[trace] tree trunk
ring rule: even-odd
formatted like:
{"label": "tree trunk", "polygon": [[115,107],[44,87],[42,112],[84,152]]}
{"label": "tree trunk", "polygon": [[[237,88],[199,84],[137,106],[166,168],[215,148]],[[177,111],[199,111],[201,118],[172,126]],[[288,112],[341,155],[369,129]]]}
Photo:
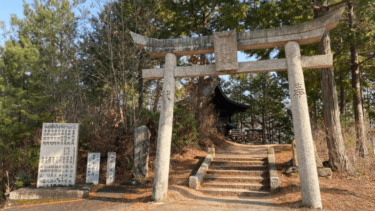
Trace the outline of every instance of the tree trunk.
{"label": "tree trunk", "polygon": [[[323,120],[329,154],[329,164],[333,170],[339,170],[346,171],[351,174],[354,173],[354,168],[349,159],[346,153],[341,127],[338,104],[337,94],[333,68],[326,68],[320,69],[321,79],[321,83],[323,99]],[[331,54],[330,37],[329,32],[325,32],[318,46],[318,54],[323,55],[327,54]],[[314,10],[314,19],[318,18],[319,12],[327,13],[328,11],[323,7],[319,7],[319,10]],[[321,4],[327,5],[329,1],[325,1]],[[317,6],[317,1],[313,1],[314,5]]]}
{"label": "tree trunk", "polygon": [[317,119],[317,110],[316,101],[315,99],[313,103],[314,115],[314,129],[317,129],[317,124],[318,126]]}
{"label": "tree trunk", "polygon": [[159,79],[158,78],[156,87],[155,90],[156,88],[155,98],[152,111],[155,112],[157,111],[157,106],[159,101],[161,88],[161,79]]}
{"label": "tree trunk", "polygon": [[340,76],[341,85],[340,88],[340,114],[345,116],[346,108],[345,93],[345,88],[343,84],[342,83],[343,79],[344,81],[344,77],[342,76]]}
{"label": "tree trunk", "polygon": [[201,115],[203,108],[203,97],[204,81],[204,77],[199,77],[198,82],[198,90],[197,103],[196,118],[195,118],[198,124],[198,133],[200,132],[201,120],[201,118],[199,118],[203,115]]}
{"label": "tree trunk", "polygon": [[138,112],[141,112],[141,110],[143,103],[143,79],[141,74],[139,75],[138,84],[138,92],[139,96],[138,97]]}
{"label": "tree trunk", "polygon": [[[360,77],[360,73],[358,61],[358,51],[357,46],[351,42],[350,46],[351,58],[352,83],[352,88],[354,89],[353,98],[353,104],[355,120],[356,138],[356,152],[358,156],[363,157],[367,156],[369,153],[366,144],[366,136],[364,120],[363,107],[361,93]],[[348,5],[349,11],[348,17],[349,19],[349,28],[350,30],[354,28],[354,7],[353,3]]]}
{"label": "tree trunk", "polygon": [[[323,98],[323,116],[329,154],[329,164],[333,170],[341,170],[346,171],[350,173],[354,173],[354,169],[346,153],[341,128],[340,119],[336,89],[336,84],[335,84],[333,68],[326,68],[320,69],[321,77],[321,82]],[[327,54],[331,54],[330,39],[329,32],[325,32],[319,45],[318,52],[321,55]]]}
{"label": "tree trunk", "polygon": [[[198,90],[197,103],[196,118],[198,125],[198,133],[199,133],[203,132],[201,130],[202,122],[200,121],[203,121],[201,117],[202,117],[203,103],[203,96],[204,82],[204,78],[206,77],[199,77],[198,82]],[[205,13],[203,13],[202,22],[203,23],[201,32],[202,36],[205,36],[207,33],[207,29],[208,25],[207,18]],[[200,57],[200,65],[204,65],[205,64],[206,56],[205,54],[201,54]]]}

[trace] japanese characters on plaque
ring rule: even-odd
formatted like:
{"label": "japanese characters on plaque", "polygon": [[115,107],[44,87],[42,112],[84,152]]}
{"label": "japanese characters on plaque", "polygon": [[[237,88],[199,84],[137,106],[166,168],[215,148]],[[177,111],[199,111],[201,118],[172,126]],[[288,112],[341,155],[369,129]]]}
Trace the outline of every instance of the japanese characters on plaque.
{"label": "japanese characters on plaque", "polygon": [[106,185],[107,185],[111,184],[115,182],[115,172],[116,156],[116,152],[108,152],[107,168],[107,172]]}
{"label": "japanese characters on plaque", "polygon": [[71,186],[74,186],[76,182],[77,156],[78,152],[78,138],[79,126],[78,124],[62,123],[44,123],[42,133],[40,154],[38,174],[37,187]]}
{"label": "japanese characters on plaque", "polygon": [[99,183],[99,179],[100,161],[100,153],[88,153],[87,169],[86,178],[86,183],[92,183],[96,185],[100,184]]}

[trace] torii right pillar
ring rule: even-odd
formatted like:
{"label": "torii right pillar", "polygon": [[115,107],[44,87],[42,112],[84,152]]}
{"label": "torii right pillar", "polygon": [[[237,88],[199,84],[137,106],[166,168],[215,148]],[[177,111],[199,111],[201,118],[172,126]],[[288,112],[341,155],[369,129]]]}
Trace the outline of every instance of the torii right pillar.
{"label": "torii right pillar", "polygon": [[305,85],[301,59],[300,48],[299,44],[294,41],[290,41],[285,45],[285,49],[287,62],[289,87],[293,120],[294,133],[296,142],[298,162],[299,162],[299,170],[302,199],[303,205],[319,209],[322,209],[322,205],[317,170],[315,159],[313,142],[309,116]]}

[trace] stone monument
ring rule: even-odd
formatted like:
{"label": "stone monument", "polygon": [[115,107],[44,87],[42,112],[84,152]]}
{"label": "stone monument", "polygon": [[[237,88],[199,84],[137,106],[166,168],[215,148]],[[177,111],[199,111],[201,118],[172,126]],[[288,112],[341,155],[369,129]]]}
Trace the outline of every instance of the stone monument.
{"label": "stone monument", "polygon": [[86,182],[87,183],[92,183],[96,185],[100,184],[99,183],[99,179],[100,163],[100,153],[88,153],[87,167]]}
{"label": "stone monument", "polygon": [[149,157],[150,139],[150,135],[151,135],[147,127],[145,126],[140,126],[140,127],[134,129],[134,151],[133,153],[134,157],[133,174],[134,178],[147,178],[148,172],[148,161]]}
{"label": "stone monument", "polygon": [[106,185],[107,185],[111,184],[115,182],[115,174],[116,156],[116,152],[108,152],[107,166],[107,170]]}
{"label": "stone monument", "polygon": [[71,186],[75,186],[76,182],[77,157],[78,151],[78,141],[79,125],[71,123],[44,123],[43,126],[39,164],[38,173],[37,187]]}
{"label": "stone monument", "polygon": [[[295,135],[301,181],[302,203],[307,207],[322,208],[317,170],[315,160],[305,86],[303,69],[311,69],[328,68],[333,66],[333,55],[322,55],[302,57],[300,53],[300,45],[318,43],[325,32],[334,28],[339,22],[345,7],[303,24],[238,33],[234,36],[229,32],[214,33],[214,36],[208,36],[174,39],[165,40],[148,38],[131,32],[134,43],[144,49],[153,58],[165,57],[165,68],[153,69],[143,69],[142,74],[143,79],[164,79],[161,104],[155,168],[155,175],[153,187],[152,200],[162,201],[167,195],[173,118],[173,110],[175,91],[175,78],[210,76],[250,73],[282,71],[288,70],[289,89],[292,108],[294,131]],[[245,62],[238,63],[238,68],[235,64],[235,56],[231,55],[233,46],[236,46],[236,52],[245,50],[284,47],[286,52],[286,59]],[[177,67],[177,56],[208,54],[215,52],[215,57],[219,59],[219,63],[212,65],[197,65],[181,67]],[[224,42],[224,46],[219,45]]]}

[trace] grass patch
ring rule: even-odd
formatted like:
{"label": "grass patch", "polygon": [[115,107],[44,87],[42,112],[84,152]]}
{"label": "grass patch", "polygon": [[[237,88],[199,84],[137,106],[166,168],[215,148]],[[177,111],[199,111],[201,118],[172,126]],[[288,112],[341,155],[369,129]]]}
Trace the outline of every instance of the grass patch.
{"label": "grass patch", "polygon": [[363,168],[358,168],[357,171],[359,173],[362,175],[366,172],[365,171]]}

